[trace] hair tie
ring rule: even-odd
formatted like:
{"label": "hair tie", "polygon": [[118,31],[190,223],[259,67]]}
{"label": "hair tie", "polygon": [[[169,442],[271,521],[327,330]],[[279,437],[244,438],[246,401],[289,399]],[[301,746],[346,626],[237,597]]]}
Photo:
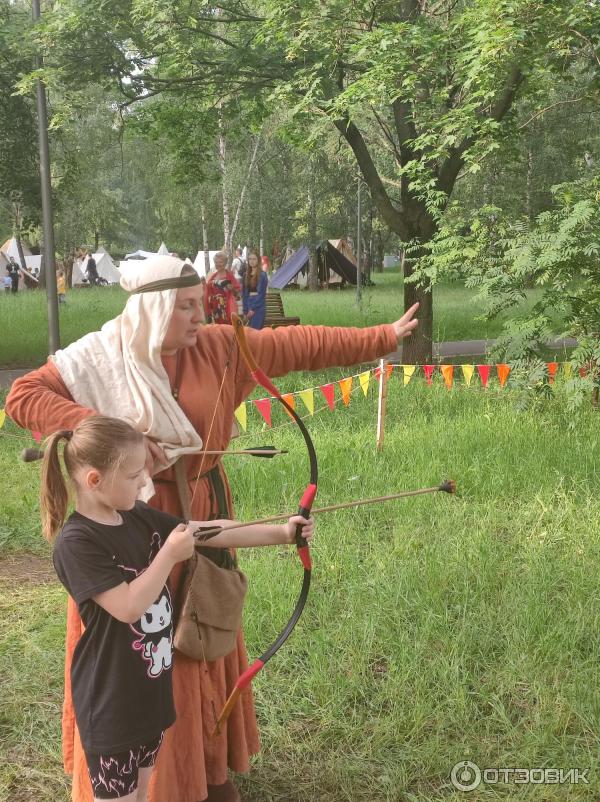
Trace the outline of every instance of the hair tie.
{"label": "hair tie", "polygon": [[71,430],[65,430],[62,432],[62,436],[68,441],[70,441],[73,435],[73,431]]}

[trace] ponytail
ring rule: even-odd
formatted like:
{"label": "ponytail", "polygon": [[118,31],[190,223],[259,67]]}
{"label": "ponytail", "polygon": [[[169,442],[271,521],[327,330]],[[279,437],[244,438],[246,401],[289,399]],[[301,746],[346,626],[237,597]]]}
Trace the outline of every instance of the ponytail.
{"label": "ponytail", "polygon": [[58,447],[61,440],[66,440],[65,450],[68,446],[68,442],[72,436],[72,432],[68,430],[59,430],[45,440],[45,450],[42,468],[40,496],[40,505],[42,520],[42,534],[51,543],[64,522],[68,506],[69,495],[59,458]]}
{"label": "ponytail", "polygon": [[44,537],[51,542],[64,523],[68,507],[69,493],[59,454],[60,441],[65,440],[63,459],[67,474],[72,480],[76,470],[82,466],[88,466],[104,474],[115,469],[121,464],[133,447],[144,442],[144,436],[127,423],[119,419],[102,416],[93,416],[83,419],[73,431],[59,430],[46,439],[42,469],[40,499],[40,504],[42,519],[42,529]]}

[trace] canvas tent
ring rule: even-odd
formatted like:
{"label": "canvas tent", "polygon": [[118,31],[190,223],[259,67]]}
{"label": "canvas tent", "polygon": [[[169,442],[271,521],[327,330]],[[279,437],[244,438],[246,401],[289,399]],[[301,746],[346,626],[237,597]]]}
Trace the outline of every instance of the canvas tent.
{"label": "canvas tent", "polygon": [[158,250],[158,255],[170,255],[170,252],[163,241],[160,246]]}
{"label": "canvas tent", "polygon": [[[202,277],[206,277],[205,262],[205,252],[202,250],[198,252],[193,265],[197,273]],[[214,270],[214,256],[220,251],[216,250],[209,250],[208,254],[209,254],[210,271]]]}
{"label": "canvas tent", "polygon": [[342,238],[338,239],[330,239],[329,243],[343,254],[352,264],[357,265],[357,261],[352,249],[350,245],[346,239]]}
{"label": "canvas tent", "polygon": [[[12,256],[20,265],[19,256],[16,237],[11,237],[0,248],[0,249],[8,259]],[[22,249],[25,257],[32,255],[30,250],[25,241],[21,240]]]}
{"label": "canvas tent", "polygon": [[[112,259],[106,251],[100,252],[93,253],[94,260],[96,261],[97,270],[99,277],[104,279],[110,284],[119,283],[121,276]],[[86,275],[88,256],[84,261],[79,263],[80,273],[84,276]],[[73,277],[73,286],[77,283],[83,283],[82,280],[76,281],[75,276],[76,272],[74,268]]]}
{"label": "canvas tent", "polygon": [[[317,258],[319,274],[319,282],[324,283],[330,283],[330,271],[340,277],[341,281],[355,285],[357,281],[357,273],[356,266],[342,253],[329,242],[323,242],[317,248]],[[308,273],[309,251],[307,247],[303,245],[271,276],[270,287],[274,289],[282,289],[294,280],[302,286],[306,285]]]}

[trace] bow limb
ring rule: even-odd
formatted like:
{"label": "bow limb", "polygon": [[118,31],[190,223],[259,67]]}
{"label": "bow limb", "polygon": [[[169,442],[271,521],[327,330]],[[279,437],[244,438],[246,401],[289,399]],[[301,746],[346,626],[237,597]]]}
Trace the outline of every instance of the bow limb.
{"label": "bow limb", "polygon": [[[310,588],[312,569],[311,557],[308,545],[302,536],[302,527],[298,525],[295,536],[297,552],[303,566],[303,579],[301,591],[289,620],[271,645],[240,676],[218,719],[214,733],[219,734],[221,725],[226,720],[233,709],[242,690],[248,686],[263,667],[277,652],[289,637],[301,616],[307,600]],[[309,517],[317,490],[318,478],[318,466],[315,448],[309,433],[304,423],[293,408],[284,400],[279,390],[262,369],[258,366],[248,345],[242,321],[236,316],[232,316],[233,327],[239,348],[253,379],[263,387],[285,407],[298,426],[303,436],[307,449],[310,467],[310,479],[299,503],[298,514],[305,518]]]}

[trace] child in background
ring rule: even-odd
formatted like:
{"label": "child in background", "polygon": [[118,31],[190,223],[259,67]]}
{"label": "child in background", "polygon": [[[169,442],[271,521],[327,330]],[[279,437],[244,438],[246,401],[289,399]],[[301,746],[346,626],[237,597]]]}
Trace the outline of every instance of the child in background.
{"label": "child in background", "polygon": [[64,273],[62,270],[59,270],[57,274],[57,287],[58,299],[59,303],[66,304],[66,285]]}
{"label": "child in background", "polygon": [[12,289],[12,278],[8,268],[4,277],[3,278],[3,284],[5,293],[10,293]]}
{"label": "child in background", "polygon": [[[176,720],[171,683],[173,626],[172,603],[166,580],[175,564],[193,555],[195,528],[229,522],[185,522],[135,499],[146,480],[146,447],[143,435],[121,420],[95,415],[84,420],[73,431],[61,430],[48,437],[42,472],[41,506],[44,537],[54,542],[53,561],[60,580],[77,604],[85,629],[74,651],[71,674],[71,688],[77,724],[86,756],[95,800],[119,799],[123,802],[146,802],[148,785],[164,733]],[[310,541],[315,523],[294,515],[285,525],[256,525],[223,532],[202,545],[223,548],[294,543],[296,525],[303,525],[302,535]],[[58,446],[64,440],[63,457],[66,469],[75,489],[76,509],[64,524],[68,503],[68,492],[60,463]]]}

